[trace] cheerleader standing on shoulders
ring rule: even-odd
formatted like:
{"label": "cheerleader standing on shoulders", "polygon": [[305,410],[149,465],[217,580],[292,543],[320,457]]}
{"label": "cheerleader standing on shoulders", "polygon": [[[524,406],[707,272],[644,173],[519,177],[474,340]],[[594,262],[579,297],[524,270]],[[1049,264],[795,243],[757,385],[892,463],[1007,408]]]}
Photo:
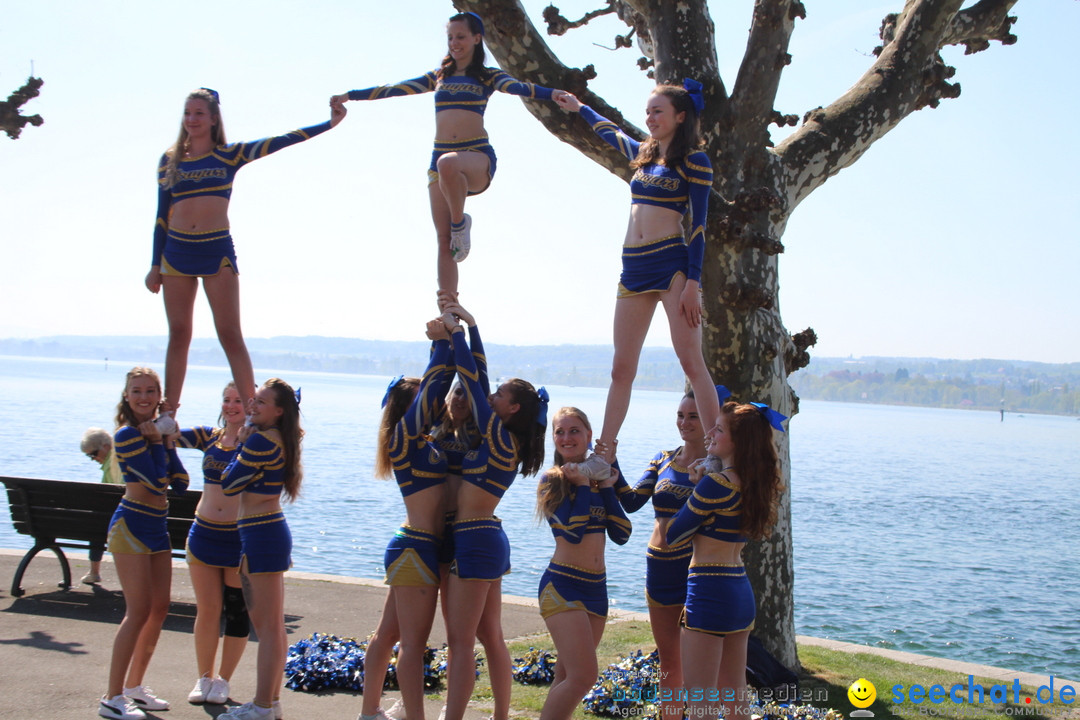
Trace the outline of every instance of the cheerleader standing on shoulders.
{"label": "cheerleader standing on shoulders", "polygon": [[497,91],[534,99],[556,100],[566,92],[518,81],[500,69],[484,67],[485,53],[483,48],[484,24],[477,14],[469,12],[452,15],[447,25],[448,52],[437,69],[419,77],[396,84],[351,91],[333,98],[335,102],[371,100],[430,92],[435,92],[436,133],[428,177],[431,211],[438,238],[438,283],[440,289],[456,293],[458,288],[458,271],[455,264],[465,259],[471,248],[471,217],[463,211],[467,196],[480,194],[488,188],[496,170],[496,155],[488,140],[483,118],[489,98]]}
{"label": "cheerleader standing on shoulders", "polygon": [[[674,550],[667,545],[666,532],[671,519],[685,504],[694,490],[695,482],[690,479],[690,466],[706,456],[704,429],[698,415],[696,402],[692,390],[682,398],[677,410],[676,425],[683,443],[678,449],[657,452],[638,482],[632,489],[620,481],[615,485],[621,505],[628,512],[636,512],[652,498],[655,520],[646,553],[646,578],[645,587],[651,628],[659,655],[660,669],[658,702],[661,706],[662,717],[672,720],[683,720],[683,702],[680,698],[683,684],[680,638],[680,622],[686,598],[687,576],[692,550],[688,543]],[[717,386],[718,397],[725,400],[730,394],[724,386]]]}
{"label": "cheerleader standing on shoulders", "polygon": [[[250,624],[241,586],[239,570],[242,551],[237,522],[240,499],[238,495],[225,495],[221,483],[222,473],[237,455],[238,435],[245,422],[245,407],[234,382],[224,387],[218,427],[202,426],[180,429],[179,447],[198,449],[203,452],[203,491],[188,535],[186,556],[196,601],[196,615],[193,634],[199,678],[187,698],[190,703],[223,704],[229,699],[229,683],[246,647],[250,631]],[[222,617],[224,617],[224,635],[218,673],[213,673]]]}
{"label": "cheerleader standing on shoulders", "polygon": [[[476,364],[457,318],[468,315],[458,305],[448,305],[442,319],[451,335],[455,363],[482,439],[477,448],[464,456],[462,467],[463,481],[457,497],[457,510],[453,525],[454,554],[448,586],[448,618],[447,629],[449,656],[446,720],[462,720],[475,683],[475,660],[473,651],[478,628],[485,613],[492,613],[491,622],[501,625],[501,577],[510,570],[509,543],[500,520],[494,513],[503,495],[517,477],[519,466],[523,475],[535,475],[543,462],[548,393],[542,388],[538,391],[526,381],[515,377],[502,384],[489,397],[484,397]],[[503,644],[501,649],[509,665],[508,652]]]}
{"label": "cheerleader standing on shoulders", "polygon": [[624,545],[630,537],[631,525],[617,499],[614,486],[620,474],[614,469],[608,478],[599,482],[592,481],[579,471],[576,464],[585,461],[592,439],[592,431],[586,415],[576,407],[562,407],[553,417],[554,466],[545,473],[537,488],[537,513],[548,521],[555,539],[555,552],[539,583],[538,599],[540,610],[553,640],[558,657],[553,681],[541,713],[541,720],[567,720],[593,685],[598,674],[596,649],[603,635],[608,609],[605,563],[605,533],[615,544]]}
{"label": "cheerleader standing on shoulders", "polygon": [[250,162],[329,130],[345,118],[346,110],[340,102],[331,101],[331,119],[323,123],[262,140],[230,144],[226,142],[218,92],[202,87],[187,95],[178,141],[162,155],[158,169],[158,209],[154,235],[151,268],[144,282],[152,294],[162,290],[169,331],[165,368],[165,394],[168,412],[174,413],[180,404],[192,331],[193,309],[200,277],[214,318],[216,332],[245,406],[250,401],[255,384],[251,361],[242,335],[239,306],[238,267],[229,228],[228,209],[234,178],[238,170]]}
{"label": "cheerleader standing on shoulders", "polygon": [[[663,304],[675,351],[697,397],[699,415],[706,428],[715,424],[719,408],[701,348],[701,304],[700,283],[705,243],[704,231],[713,172],[708,158],[700,149],[699,115],[704,106],[699,83],[687,79],[685,86],[659,85],[650,96],[646,108],[646,122],[651,138],[639,144],[568,92],[555,99],[562,109],[580,113],[600,137],[624,155],[636,171],[631,182],[631,213],[623,248],[623,265],[614,317],[614,357],[602,431],[597,442],[597,453],[609,462],[614,458],[616,438],[627,413],[641,350],[657,304]],[[688,241],[683,236],[683,216],[689,211],[692,224]],[[598,478],[607,477],[606,469],[597,467]]]}
{"label": "cheerleader standing on shoulders", "polygon": [[137,367],[128,372],[121,400],[117,407],[116,429],[113,445],[125,485],[125,492],[110,522],[107,549],[112,552],[125,603],[125,614],[116,632],[111,658],[107,690],[99,705],[99,715],[116,720],[139,720],[145,717],[145,711],[169,710],[170,703],[158,697],[142,682],[169,608],[172,570],[171,543],[167,527],[167,490],[170,485],[180,493],[187,489],[188,477],[175,451],[174,436],[163,437],[154,421],[162,404],[162,391],[159,376],[149,368]]}
{"label": "cheerleader standing on shoulders", "polygon": [[440,580],[439,557],[445,510],[446,456],[427,436],[443,408],[444,399],[453,374],[448,330],[439,318],[427,324],[427,335],[434,343],[424,378],[398,377],[391,381],[384,397],[375,470],[376,477],[386,478],[393,474],[405,503],[406,519],[389,544],[385,552],[386,582],[390,587],[379,628],[369,642],[365,659],[363,706],[360,720],[386,719],[378,704],[394,643],[400,638],[397,675],[407,717],[411,720],[424,720],[424,657],[438,599]]}
{"label": "cheerleader standing on shoulders", "polygon": [[780,422],[785,417],[763,405],[727,403],[722,407],[718,423],[707,432],[708,458],[695,467],[691,477],[700,477],[690,499],[675,516],[667,528],[667,543],[672,549],[692,541],[693,550],[689,570],[681,643],[688,717],[720,717],[737,718],[749,716],[745,674],[748,636],[753,627],[756,613],[755,598],[740,555],[747,540],[766,538],[775,522],[779,497],[783,491],[772,429],[784,430]]}
{"label": "cheerleader standing on shoulders", "polygon": [[219,715],[217,720],[268,720],[282,716],[279,696],[287,653],[287,641],[284,620],[284,573],[291,565],[292,538],[281,507],[281,495],[291,502],[298,497],[302,479],[301,444],[304,433],[300,425],[299,394],[281,379],[271,378],[257,390],[250,406],[250,425],[239,429],[238,454],[222,474],[222,488],[226,496],[240,495],[238,526],[242,548],[241,569],[244,593],[250,619],[258,638],[256,694],[253,700]]}

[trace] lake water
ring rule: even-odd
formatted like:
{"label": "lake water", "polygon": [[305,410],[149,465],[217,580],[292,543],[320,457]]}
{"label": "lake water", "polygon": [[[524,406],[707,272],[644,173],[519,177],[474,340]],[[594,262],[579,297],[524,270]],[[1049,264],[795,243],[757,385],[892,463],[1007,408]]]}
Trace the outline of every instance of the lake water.
{"label": "lake water", "polygon": [[[792,506],[795,559],[795,620],[798,633],[1072,678],[1080,677],[1080,583],[1077,577],[1080,518],[1077,479],[1080,462],[1080,421],[1073,417],[1008,415],[1002,423],[997,413],[803,401],[801,413],[791,422]],[[403,516],[396,484],[371,478],[379,405],[388,378],[290,371],[281,375],[303,391],[305,477],[302,498],[286,510],[294,538],[294,569],[311,572],[381,578],[383,549]],[[101,473],[77,448],[83,430],[92,424],[109,429],[130,361],[96,362],[0,357],[0,475],[98,481]],[[548,528],[533,519],[536,478],[519,478],[499,506],[512,546],[513,572],[504,579],[504,592],[532,597],[554,545]],[[657,450],[679,445],[673,419],[679,398],[675,392],[637,391],[620,438],[620,459],[631,483]],[[608,549],[609,592],[613,607],[644,612],[644,551],[651,528],[651,507],[631,516],[635,529],[628,545]],[[223,369],[191,367],[179,416],[182,424],[215,423],[222,385],[230,379]],[[599,425],[606,393],[603,389],[549,387],[553,407],[576,404]],[[0,523],[0,547],[30,548],[29,537],[16,534],[6,520]],[[199,453],[182,452],[187,468],[199,468]],[[279,373],[258,369],[259,379]]]}

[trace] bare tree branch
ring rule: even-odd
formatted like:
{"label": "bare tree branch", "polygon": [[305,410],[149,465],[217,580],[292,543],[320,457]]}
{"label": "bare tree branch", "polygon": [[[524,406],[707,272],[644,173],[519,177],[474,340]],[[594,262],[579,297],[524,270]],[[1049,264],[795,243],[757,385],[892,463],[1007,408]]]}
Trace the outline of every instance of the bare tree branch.
{"label": "bare tree branch", "polygon": [[942,98],[956,98],[960,92],[960,85],[947,82],[956,72],[942,61],[938,50],[950,42],[975,43],[979,31],[986,40],[1013,37],[1003,33],[1012,20],[1000,19],[1017,0],[984,0],[965,13],[960,12],[961,0],[908,0],[903,12],[886,18],[881,29],[883,44],[873,65],[855,85],[827,108],[809,111],[802,126],[775,149],[785,168],[785,204],[790,210],[830,177],[859,159],[874,141],[882,137],[909,114],[928,105],[935,108]]}
{"label": "bare tree branch", "polygon": [[1005,45],[1014,44],[1018,39],[1010,31],[1017,18],[1007,15],[1017,0],[982,0],[975,5],[958,12],[942,41],[943,45],[965,44],[965,55],[988,49],[991,40],[996,40]]}
{"label": "bare tree branch", "polygon": [[773,108],[783,69],[792,61],[788,49],[796,18],[805,18],[805,9],[799,0],[770,0],[756,3],[748,42],[732,93],[732,124],[736,131],[747,140],[755,140],[760,145],[768,145],[768,125],[780,115]]}
{"label": "bare tree branch", "polygon": [[608,0],[608,7],[586,13],[582,18],[576,21],[570,21],[562,15],[560,9],[553,5],[547,6],[543,12],[543,17],[547,25],[547,34],[560,36],[565,34],[568,30],[583,26],[595,18],[615,12],[612,0]]}

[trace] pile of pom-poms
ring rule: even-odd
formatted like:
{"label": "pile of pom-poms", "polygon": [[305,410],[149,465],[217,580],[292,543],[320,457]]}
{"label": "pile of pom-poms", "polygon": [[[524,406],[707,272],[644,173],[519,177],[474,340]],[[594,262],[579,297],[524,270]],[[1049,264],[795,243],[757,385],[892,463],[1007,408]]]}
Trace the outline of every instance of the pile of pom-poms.
{"label": "pile of pom-poms", "polygon": [[513,679],[521,684],[530,685],[540,685],[553,683],[554,671],[557,656],[548,651],[530,647],[524,657],[514,659],[512,670]]}
{"label": "pile of pom-poms", "polygon": [[[285,666],[286,686],[292,690],[312,692],[340,689],[364,692],[364,665],[368,641],[315,632],[310,638],[302,639],[290,646]],[[424,686],[427,691],[441,686],[446,676],[446,650],[427,647],[424,658]],[[398,686],[396,672],[398,649],[395,645],[385,678],[384,689],[396,690]]]}
{"label": "pile of pom-poms", "polygon": [[[612,717],[659,718],[658,696],[662,693],[658,681],[661,675],[657,650],[645,655],[640,649],[607,666],[582,702],[588,713]],[[763,702],[753,688],[747,688],[750,716],[764,720],[842,720],[843,715],[834,710],[819,708],[809,705],[775,701],[768,693],[769,700]],[[792,697],[798,697],[798,693],[792,693]]]}

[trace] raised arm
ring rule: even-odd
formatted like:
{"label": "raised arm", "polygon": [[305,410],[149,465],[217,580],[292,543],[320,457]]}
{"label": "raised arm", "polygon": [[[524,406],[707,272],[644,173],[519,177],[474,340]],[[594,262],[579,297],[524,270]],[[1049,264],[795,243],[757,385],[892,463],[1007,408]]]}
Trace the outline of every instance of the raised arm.
{"label": "raised arm", "polygon": [[[566,496],[552,514],[547,518],[553,534],[556,538],[561,538],[573,544],[579,544],[584,536],[584,531],[588,524],[590,517],[590,510],[595,494],[587,484],[582,486],[574,486],[573,495]],[[546,477],[541,482],[549,482]]]}
{"label": "raised arm", "polygon": [[297,144],[329,130],[335,124],[332,119],[319,124],[291,131],[282,135],[265,138],[255,141],[238,143],[234,145],[227,146],[226,151],[233,153],[239,166],[261,158],[287,147]]}
{"label": "raised arm", "polygon": [[496,91],[533,99],[553,100],[554,94],[564,92],[515,79],[503,70],[496,70],[489,80]]}
{"label": "raised arm", "polygon": [[168,484],[168,458],[161,442],[148,442],[139,429],[125,425],[114,434],[114,451],[122,473],[126,482],[137,482],[156,494],[163,494]]}
{"label": "raised arm", "polygon": [[422,378],[416,395],[410,407],[402,418],[408,437],[415,437],[426,430],[432,424],[443,404],[453,375],[453,366],[450,362],[451,347],[448,338],[434,341],[428,366]]}
{"label": "raised arm", "polygon": [[738,490],[728,482],[722,474],[711,473],[702,477],[690,498],[674,517],[668,527],[666,537],[669,546],[674,547],[682,544],[691,539],[701,525],[707,521],[711,515],[722,513],[737,513],[741,498]]}
{"label": "raised arm", "polygon": [[[250,485],[264,476],[264,472],[283,468],[285,459],[282,447],[260,430],[251,434],[238,448],[238,453],[222,473],[222,489],[225,495],[237,495]],[[284,484],[280,481],[276,483],[266,483],[267,486]]]}
{"label": "raised arm", "polygon": [[437,83],[435,72],[431,71],[422,76],[394,84],[377,86],[365,89],[350,90],[347,94],[333,97],[344,100],[357,101],[372,100],[418,94],[434,91]]}
{"label": "raised arm", "polygon": [[579,112],[598,136],[619,152],[629,161],[634,160],[637,156],[640,143],[624,133],[612,122],[601,116],[588,106],[582,104],[571,93],[566,93],[556,100],[560,106],[567,110]]}

